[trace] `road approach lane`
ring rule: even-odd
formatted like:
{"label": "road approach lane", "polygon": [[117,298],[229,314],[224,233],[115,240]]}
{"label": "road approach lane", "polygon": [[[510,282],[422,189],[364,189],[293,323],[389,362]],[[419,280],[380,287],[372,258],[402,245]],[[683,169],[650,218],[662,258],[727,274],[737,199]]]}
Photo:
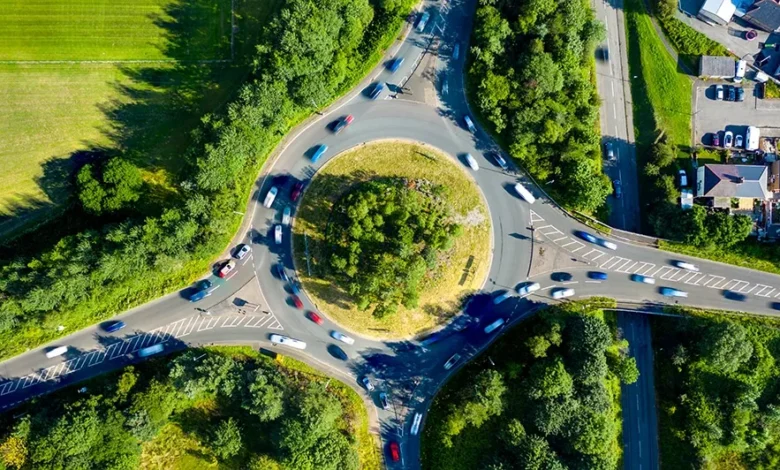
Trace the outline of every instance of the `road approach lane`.
{"label": "road approach lane", "polygon": [[[284,354],[287,349],[268,345],[268,334],[275,332],[307,341],[306,362],[324,370],[356,378],[367,374],[393,396],[393,411],[378,411],[380,433],[386,445],[388,438],[400,441],[406,468],[419,468],[419,436],[409,436],[409,422],[415,411],[425,412],[435,391],[451,373],[441,367],[455,351],[468,358],[499,335],[486,336],[478,329],[454,334],[436,344],[423,349],[416,342],[379,341],[354,335],[355,345],[340,344],[330,338],[330,331],[341,329],[326,319],[322,327],[306,319],[303,311],[290,307],[287,287],[273,273],[273,264],[282,259],[292,275],[288,231],[280,248],[267,241],[270,227],[279,218],[280,204],[288,197],[284,191],[272,212],[252,203],[253,235],[242,240],[252,242],[252,259],[202,302],[194,305],[176,293],[121,315],[129,326],[118,335],[105,335],[94,326],[59,340],[52,345],[70,345],[82,351],[65,358],[46,359],[40,348],[3,363],[4,382],[0,382],[0,406],[10,406],[28,397],[53,390],[70,377],[86,378],[127,363],[141,347],[160,341],[182,346],[215,342],[246,342],[263,345]],[[479,161],[481,170],[470,173],[479,185],[491,211],[494,254],[485,291],[508,289],[527,278],[531,256],[531,236],[553,249],[562,249],[591,266],[622,273],[644,262],[660,270],[676,255],[619,241],[617,252],[571,243],[574,230],[589,230],[564,213],[520,173],[502,172],[482,154],[496,145],[481,130],[473,135],[462,128],[462,119],[468,108],[459,85],[463,62],[442,58],[438,62],[451,87],[438,109],[422,103],[396,99],[369,100],[361,94],[327,112],[292,141],[267,170],[271,176],[286,173],[298,178],[309,178],[316,167],[303,154],[314,145],[325,142],[331,149],[328,156],[375,139],[398,138],[415,140],[440,148],[457,161],[460,154],[470,152]],[[711,305],[718,276],[780,289],[780,277],[706,261],[692,260],[711,278],[690,288],[690,297],[682,300],[689,305]],[[466,50],[469,17],[476,2],[453,0],[447,18],[435,12],[425,33],[411,33],[401,50],[413,55],[430,40],[431,25],[446,25],[443,42],[459,39],[462,51]],[[193,307],[209,308],[227,300],[249,282],[256,282],[270,314],[202,316]],[[641,301],[651,295],[613,274],[608,282],[577,285],[577,295],[612,295]],[[513,321],[550,301],[543,296],[509,300],[489,315],[505,315]],[[759,313],[771,313],[770,297],[780,293],[756,285],[743,304],[726,303]],[[539,199],[530,207],[510,191],[515,181],[522,181]],[[354,114],[356,122],[336,136],[324,127],[344,114]],[[328,350],[336,343],[348,354],[348,361],[337,360]],[[672,281],[685,286],[684,274],[669,271]],[[271,181],[265,178],[258,194],[263,197]],[[425,3],[425,8],[438,8],[439,3]],[[404,64],[414,64],[415,57],[408,57]],[[123,339],[114,344],[105,337]],[[659,280],[668,274],[658,271]],[[312,304],[303,296],[307,309]]]}

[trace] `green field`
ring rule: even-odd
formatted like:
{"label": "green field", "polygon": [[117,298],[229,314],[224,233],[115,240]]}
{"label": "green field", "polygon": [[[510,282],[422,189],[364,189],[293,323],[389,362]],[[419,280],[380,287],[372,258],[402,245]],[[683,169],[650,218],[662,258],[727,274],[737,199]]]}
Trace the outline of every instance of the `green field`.
{"label": "green field", "polygon": [[[230,59],[231,0],[82,0],[77,2],[66,0],[40,0],[34,1],[4,0],[0,15],[0,61],[85,60],[109,60]],[[176,46],[176,35],[187,32],[210,40],[200,40],[206,47],[181,49]],[[173,58],[170,53],[173,49],[176,53]]]}
{"label": "green field", "polygon": [[[0,17],[0,158],[4,171],[0,175],[0,241],[21,229],[46,220],[67,200],[69,160],[77,152],[99,149],[120,149],[144,169],[148,180],[162,185],[181,165],[176,157],[188,140],[187,133],[203,114],[221,105],[246,75],[246,69],[236,63],[202,63],[189,60],[230,60],[231,0],[195,0],[187,2],[172,0],[84,0],[75,4],[67,0],[41,0],[32,3],[15,1],[4,3]],[[281,0],[236,1],[236,57],[240,58],[243,49],[251,45],[250,35],[256,35],[264,19],[276,9]],[[160,63],[136,63],[140,60],[168,60]],[[103,63],[94,60],[121,62]]]}

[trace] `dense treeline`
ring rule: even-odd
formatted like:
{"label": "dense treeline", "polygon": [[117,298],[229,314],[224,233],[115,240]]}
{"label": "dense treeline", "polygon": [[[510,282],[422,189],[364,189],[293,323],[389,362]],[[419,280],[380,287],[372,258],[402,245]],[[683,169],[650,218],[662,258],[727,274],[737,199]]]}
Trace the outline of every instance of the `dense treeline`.
{"label": "dense treeline", "polygon": [[[285,368],[257,355],[249,356],[232,347],[218,351],[188,351],[167,364],[145,364],[138,370],[132,367],[90,384],[86,394],[67,392],[46,397],[36,404],[26,406],[21,417],[3,416],[1,428],[0,460],[5,468],[122,469],[134,469],[154,461],[156,468],[188,468],[178,444],[198,445],[197,462],[189,461],[190,466],[219,463],[229,468],[311,470],[360,468],[357,439],[364,435],[357,431],[359,417],[353,399],[361,400],[345,386]],[[180,442],[169,442],[176,435],[181,435]],[[363,462],[369,467],[376,462]]]}
{"label": "dense treeline", "polygon": [[[268,25],[253,60],[255,73],[222,114],[204,116],[202,126],[193,133],[191,147],[183,157],[189,176],[177,185],[178,197],[156,217],[131,217],[97,228],[63,238],[52,248],[31,258],[17,258],[0,267],[0,356],[7,356],[48,340],[57,334],[55,328],[40,328],[50,324],[78,328],[156,296],[195,277],[207,267],[208,260],[223,249],[239,223],[232,211],[243,210],[246,192],[264,159],[291,125],[309,112],[313,103],[323,105],[360,76],[367,62],[398,28],[410,7],[410,0],[390,0],[371,3],[367,0],[331,0],[320,2],[286,0],[274,20]],[[88,212],[106,215],[129,209],[146,194],[136,177],[138,172],[127,160],[87,165],[78,174],[79,199]]]}
{"label": "dense treeline", "polygon": [[354,299],[359,309],[363,310],[373,307],[373,315],[380,318],[395,312],[400,303],[407,308],[414,308],[418,305],[420,286],[426,275],[438,268],[440,251],[451,249],[454,238],[462,234],[462,227],[452,221],[451,210],[438,195],[443,188],[426,182],[407,181],[403,179],[382,179],[363,183],[354,188],[336,203],[331,214],[325,234],[328,252],[329,273]]}
{"label": "dense treeline", "polygon": [[659,317],[653,319],[653,337],[660,409],[660,437],[661,461],[664,468],[738,469],[747,468],[758,470],[773,469],[780,467],[780,375],[776,366],[780,357],[780,334],[775,321],[752,319],[728,319],[720,315],[699,314],[695,317],[683,319]]}
{"label": "dense treeline", "polygon": [[510,153],[540,182],[553,180],[559,201],[572,208],[592,212],[601,206],[611,191],[609,180],[601,171],[600,137],[598,131],[599,100],[593,78],[592,58],[596,44],[604,38],[604,28],[595,18],[587,0],[480,0],[472,39],[471,62],[468,75],[478,109],[508,145]]}
{"label": "dense treeline", "polygon": [[582,312],[582,305],[575,305],[548,309],[508,334],[462,371],[437,395],[427,421],[423,443],[423,467],[432,469],[445,468],[450,470],[479,468],[495,470],[528,469],[616,469],[620,456],[619,383],[633,383],[639,376],[634,358],[627,357],[627,342],[616,340],[601,311]]}

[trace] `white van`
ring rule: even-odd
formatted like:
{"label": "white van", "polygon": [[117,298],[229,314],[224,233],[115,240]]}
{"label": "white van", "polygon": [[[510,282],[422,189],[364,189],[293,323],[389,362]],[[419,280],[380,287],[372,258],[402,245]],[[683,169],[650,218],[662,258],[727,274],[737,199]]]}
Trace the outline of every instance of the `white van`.
{"label": "white van", "polygon": [[501,318],[499,318],[484,328],[484,332],[485,334],[489,334],[491,333],[500,327],[504,325],[505,321],[505,319]]}
{"label": "white van", "polygon": [[745,149],[748,151],[753,151],[758,150],[759,147],[760,131],[757,127],[753,126],[749,126],[747,129],[745,143]]}
{"label": "white van", "polygon": [[410,431],[412,435],[416,435],[418,434],[421,422],[422,414],[420,413],[416,413],[414,417]]}
{"label": "white van", "polygon": [[745,75],[746,69],[747,64],[745,60],[739,60],[736,65],[736,71],[734,79],[735,84],[736,83],[741,83]]}
{"label": "white van", "polygon": [[62,346],[53,349],[45,353],[47,358],[52,358],[60,356],[64,354],[68,351],[68,347],[66,346]]}
{"label": "white van", "polygon": [[534,196],[520,183],[517,183],[514,188],[517,193],[521,197],[530,204],[534,204],[535,200]]}

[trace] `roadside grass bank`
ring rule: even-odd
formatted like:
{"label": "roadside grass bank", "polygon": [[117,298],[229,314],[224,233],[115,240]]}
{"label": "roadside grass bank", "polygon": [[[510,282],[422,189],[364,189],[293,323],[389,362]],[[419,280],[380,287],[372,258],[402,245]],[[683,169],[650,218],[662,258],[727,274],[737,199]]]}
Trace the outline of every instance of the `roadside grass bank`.
{"label": "roadside grass bank", "polygon": [[780,358],[780,320],[768,317],[752,317],[737,312],[724,316],[724,312],[677,308],[672,308],[670,312],[686,315],[686,318],[651,316],[651,323],[655,360],[657,397],[659,404],[659,444],[662,470],[697,467],[716,469],[735,469],[740,468],[765,469],[776,468],[780,460],[777,392],[780,387],[780,375],[775,364]]}
{"label": "roadside grass bank", "polygon": [[659,248],[664,250],[742,267],[780,275],[780,247],[773,244],[757,242],[753,237],[725,249],[718,246],[697,247],[682,243],[663,240],[659,240]]}
{"label": "roadside grass bank", "polygon": [[[433,147],[402,141],[379,141],[354,148],[335,157],[319,170],[306,190],[295,217],[293,226],[295,263],[298,274],[306,291],[322,312],[344,327],[368,336],[379,337],[407,337],[443,324],[461,309],[464,298],[482,286],[490,265],[492,240],[489,211],[474,180],[448,156]],[[437,268],[427,274],[420,287],[419,307],[410,309],[399,305],[398,311],[381,318],[374,316],[371,310],[360,310],[346,291],[327,279],[329,258],[325,235],[334,204],[352,188],[359,183],[384,177],[403,178],[410,180],[426,180],[442,187],[444,198],[464,232],[455,239],[453,247],[442,254],[437,262]],[[310,266],[313,273],[307,274]]]}
{"label": "roadside grass bank", "polygon": [[698,70],[698,60],[702,55],[715,56],[730,56],[730,52],[722,45],[684,23],[675,17],[678,7],[678,0],[652,0],[654,7],[654,11],[659,23],[667,38],[679,55],[680,59],[692,74],[696,74]]}
{"label": "roadside grass bank", "polygon": [[[259,470],[286,468],[343,470],[380,470],[381,460],[376,439],[368,433],[368,415],[361,399],[349,386],[313,370],[304,364],[283,356],[272,359],[247,346],[221,346],[192,349],[118,370],[36,399],[0,416],[0,461],[10,468],[74,468],[81,462],[90,462],[93,468],[123,468],[176,469],[237,468]],[[303,467],[300,462],[317,462]]]}
{"label": "roadside grass bank", "polygon": [[[182,287],[208,271],[217,255],[225,250],[242,221],[233,211],[244,211],[256,177],[268,157],[287,132],[311,114],[310,102],[293,94],[292,84],[271,75],[255,76],[237,93],[238,97],[218,113],[204,116],[201,127],[190,135],[191,147],[178,157],[187,161],[188,176],[176,186],[183,196],[159,209],[160,217],[115,217],[104,226],[70,235],[32,255],[26,254],[4,262],[0,269],[0,357],[7,358],[93,324]],[[340,50],[346,55],[337,70],[328,63],[316,64],[335,73],[326,84],[320,104],[324,106],[338,99],[335,90],[353,87],[375,64],[362,61],[366,57],[377,57],[377,50],[385,50],[398,35],[411,7],[411,1],[395,5],[399,10],[377,12],[377,24],[371,22],[373,17],[363,4],[361,19],[367,23],[343,32],[359,36],[336,38],[328,44],[344,46],[339,40],[350,40],[353,48]],[[315,40],[313,36],[286,43],[289,48],[275,47],[258,50],[258,61],[288,68],[291,62],[284,57],[294,53],[320,61],[325,58],[307,52]],[[317,15],[287,16],[276,15],[263,35],[263,44],[272,45],[284,34],[299,34],[289,21],[306,31],[313,32],[306,21],[314,21]],[[303,68],[301,79],[323,81],[321,74],[312,68]],[[265,67],[264,71],[285,75],[281,70]],[[299,0],[286,0],[285,5],[296,6]],[[303,8],[321,8],[304,1]],[[57,323],[66,327],[59,332]],[[293,44],[298,52],[288,50]],[[330,31],[337,37],[341,31]]]}
{"label": "roadside grass bank", "polygon": [[518,325],[454,375],[435,397],[427,418],[422,438],[422,468],[427,469],[470,470],[476,468],[531,468],[531,455],[538,468],[559,468],[570,467],[618,469],[622,461],[620,381],[634,382],[638,376],[635,362],[627,356],[628,342],[618,339],[615,314],[592,307],[590,301],[569,303],[547,308]]}

